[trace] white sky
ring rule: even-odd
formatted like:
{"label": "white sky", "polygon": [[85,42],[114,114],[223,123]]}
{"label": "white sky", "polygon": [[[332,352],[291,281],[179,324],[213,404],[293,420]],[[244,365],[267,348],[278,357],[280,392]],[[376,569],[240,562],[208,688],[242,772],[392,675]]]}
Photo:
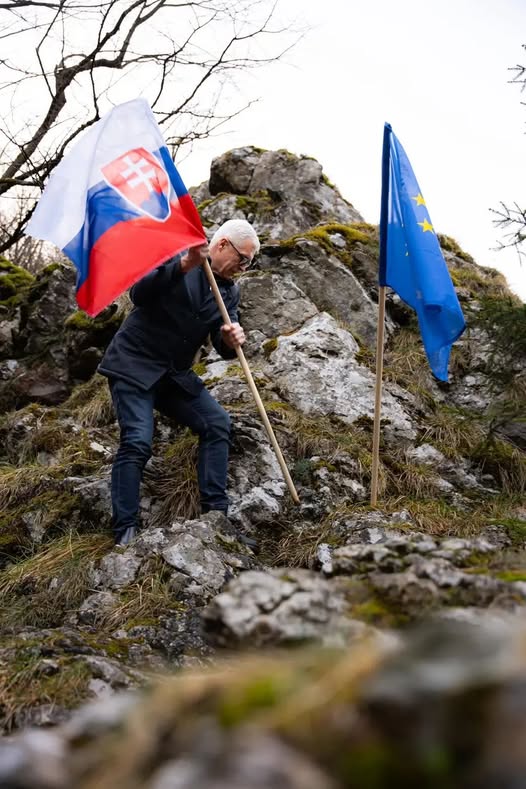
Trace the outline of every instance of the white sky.
{"label": "white sky", "polygon": [[454,237],[481,265],[491,265],[504,272],[512,288],[526,300],[526,263],[521,267],[515,251],[494,252],[500,233],[493,225],[489,209],[500,202],[525,204],[526,107],[518,85],[509,85],[511,65],[526,63],[526,54],[520,45],[526,42],[526,0],[306,0],[281,0],[281,14],[312,28],[285,62],[253,73],[242,85],[246,97],[261,96],[260,103],[234,121],[234,131],[203,143],[178,166],[187,187],[207,179],[211,159],[236,146],[250,144],[269,149],[285,148],[295,153],[313,156],[321,163],[326,174],[369,223],[379,223],[381,150],[384,120],[391,123],[412,164],[436,230]]}

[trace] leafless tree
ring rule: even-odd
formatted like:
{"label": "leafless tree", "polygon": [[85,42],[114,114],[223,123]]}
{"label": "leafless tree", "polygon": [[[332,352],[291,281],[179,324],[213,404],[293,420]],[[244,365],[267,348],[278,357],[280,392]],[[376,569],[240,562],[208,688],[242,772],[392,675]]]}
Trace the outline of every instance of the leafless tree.
{"label": "leafless tree", "polygon": [[297,40],[298,32],[277,23],[276,0],[15,0],[0,0],[0,101],[0,197],[13,190],[24,192],[26,208],[0,237],[0,253],[10,248],[20,239],[47,178],[73,140],[113,105],[142,94],[149,100],[173,155],[182,147],[209,136],[250,105],[235,99],[233,89],[241,71],[277,61]]}
{"label": "leafless tree", "polygon": [[526,208],[522,208],[515,202],[511,206],[501,202],[499,209],[490,209],[495,216],[494,224],[503,230],[503,237],[496,249],[515,248],[521,262],[526,256]]}
{"label": "leafless tree", "polygon": [[[503,237],[499,244],[498,248],[502,249],[511,247],[516,249],[520,262],[526,257],[526,206],[521,207],[516,201],[511,206],[501,201],[498,209],[491,209],[495,217],[494,221],[495,225],[503,231]],[[518,64],[510,69],[513,75],[510,82],[519,84],[522,92],[526,89],[526,66]],[[526,51],[526,44],[521,46]],[[526,102],[521,103],[526,106]]]}

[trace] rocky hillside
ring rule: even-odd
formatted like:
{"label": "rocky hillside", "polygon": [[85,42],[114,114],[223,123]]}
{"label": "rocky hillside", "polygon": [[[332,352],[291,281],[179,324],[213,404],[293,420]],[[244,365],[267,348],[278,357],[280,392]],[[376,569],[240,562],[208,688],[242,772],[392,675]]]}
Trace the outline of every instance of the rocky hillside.
{"label": "rocky hillside", "polygon": [[[47,745],[32,731],[0,750],[0,784],[8,786],[67,786],[178,787],[380,787],[400,754],[390,732],[390,688],[412,695],[397,675],[414,643],[444,644],[470,667],[488,620],[513,632],[526,604],[526,413],[526,310],[496,271],[479,267],[450,237],[439,238],[470,328],[452,350],[450,384],[438,383],[429,372],[413,314],[393,293],[388,297],[379,508],[368,507],[374,395],[378,234],[326,179],[317,161],[285,152],[242,147],[213,161],[209,181],[192,191],[205,227],[212,232],[226,218],[247,218],[264,241],[256,268],[241,277],[241,320],[247,333],[246,354],[300,496],[300,507],[292,503],[238,363],[225,362],[206,346],[194,366],[214,396],[231,412],[234,425],[229,484],[230,517],[198,515],[194,436],[159,417],[143,490],[141,535],[131,547],[115,550],[111,542],[109,473],[119,437],[105,381],[95,371],[104,349],[131,305],[125,296],[93,320],[75,309],[73,268],[58,262],[35,277],[0,259],[0,397],[4,412],[0,422],[0,722],[6,734],[25,727],[62,724]],[[458,765],[446,759],[454,704],[488,679],[465,670],[449,699],[431,740],[429,763]],[[182,668],[189,669],[167,691],[152,691],[129,724],[131,733],[120,742],[114,732],[135,700],[114,690],[151,684],[152,675]],[[239,676],[224,659],[234,652],[307,643],[333,649],[240,664]],[[344,739],[361,743],[362,778],[334,760],[334,747]],[[243,728],[252,707],[272,707],[261,730]],[[402,773],[399,786],[426,786],[424,766]],[[137,716],[157,716],[160,722],[138,746]],[[131,766],[110,768],[110,752],[138,749]],[[354,691],[362,672],[372,677],[374,703]],[[258,538],[258,555],[237,540],[235,526]],[[326,704],[343,687],[347,706],[331,717]],[[96,712],[71,713],[87,699],[109,697]],[[409,636],[415,623],[436,620],[431,636]],[[75,775],[65,772],[65,753],[82,740],[80,762],[66,758]],[[35,753],[55,748],[63,755],[41,767]],[[304,705],[316,727],[328,728],[326,744],[305,724]],[[176,732],[184,718],[181,740],[162,748],[167,727]],[[106,736],[99,761],[85,743]],[[423,713],[416,702],[405,725]],[[451,636],[450,620],[466,623]],[[485,749],[483,731],[472,752]],[[218,762],[226,777],[213,779]],[[276,763],[275,778],[262,766]],[[418,744],[407,737],[407,754]]]}

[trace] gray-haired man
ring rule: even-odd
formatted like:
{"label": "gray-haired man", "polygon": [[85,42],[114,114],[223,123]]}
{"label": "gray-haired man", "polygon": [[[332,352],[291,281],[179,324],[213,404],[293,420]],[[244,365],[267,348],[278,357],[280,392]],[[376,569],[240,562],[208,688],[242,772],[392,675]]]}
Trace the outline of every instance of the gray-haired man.
{"label": "gray-haired man", "polygon": [[[193,430],[199,437],[198,478],[202,513],[217,509],[227,514],[228,500],[226,491],[230,425],[230,417],[205,388],[202,381],[191,369],[196,353],[209,335],[216,350],[225,359],[235,358],[235,347],[244,343],[245,335],[238,321],[239,290],[232,277],[248,268],[259,250],[259,240],[252,226],[244,220],[228,220],[216,231],[209,244],[196,247],[160,266],[132,287],[130,294],[135,307],[112,340],[99,367],[99,372],[108,377],[113,401],[120,427],[120,445],[112,468],[112,494],[113,524],[116,544],[127,545],[137,534],[141,476],[151,453],[155,409]],[[232,322],[231,326],[224,325],[202,265],[207,255]]]}

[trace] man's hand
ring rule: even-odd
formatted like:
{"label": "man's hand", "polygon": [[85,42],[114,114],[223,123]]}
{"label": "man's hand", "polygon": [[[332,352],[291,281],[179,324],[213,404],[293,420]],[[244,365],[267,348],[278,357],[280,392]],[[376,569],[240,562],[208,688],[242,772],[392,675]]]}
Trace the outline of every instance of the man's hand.
{"label": "man's hand", "polygon": [[186,273],[192,269],[202,265],[209,253],[209,248],[208,243],[190,248],[186,254],[182,257],[180,266],[183,273]]}
{"label": "man's hand", "polygon": [[244,344],[246,338],[243,329],[239,323],[233,323],[229,325],[224,324],[221,328],[222,338],[223,342],[229,347],[233,349]]}

